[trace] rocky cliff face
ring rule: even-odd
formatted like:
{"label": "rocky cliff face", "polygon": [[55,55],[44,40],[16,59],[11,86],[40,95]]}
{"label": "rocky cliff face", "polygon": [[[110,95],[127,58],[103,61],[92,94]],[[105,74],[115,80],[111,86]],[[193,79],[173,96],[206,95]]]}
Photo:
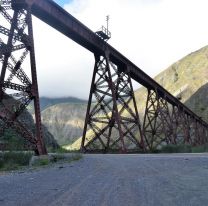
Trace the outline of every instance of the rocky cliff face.
{"label": "rocky cliff face", "polygon": [[53,135],[59,144],[61,145],[73,143],[76,140],[82,135],[84,124],[85,117],[86,113],[86,109],[87,105],[86,104],[76,103],[78,104],[70,103],[63,103],[55,105],[54,105],[42,111],[42,121],[43,123]]}

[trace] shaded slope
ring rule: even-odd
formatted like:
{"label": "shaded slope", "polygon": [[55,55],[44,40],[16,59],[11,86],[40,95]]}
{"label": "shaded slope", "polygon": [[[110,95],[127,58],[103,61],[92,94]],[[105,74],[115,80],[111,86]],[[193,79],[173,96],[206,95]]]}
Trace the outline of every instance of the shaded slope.
{"label": "shaded slope", "polygon": [[197,90],[185,103],[191,110],[195,111],[196,114],[201,117],[206,121],[208,122],[208,94],[207,96],[208,90],[208,83],[204,85]]}
{"label": "shaded slope", "polygon": [[[0,150],[22,150],[27,149],[29,144],[21,135],[17,133],[13,130],[9,128],[5,130],[6,131],[2,134],[0,134]],[[26,110],[17,118],[22,122],[23,122],[27,129],[33,134],[35,134],[35,126],[33,118],[31,114]],[[50,133],[45,125],[42,125],[43,138],[47,148],[51,148],[55,149],[59,147],[58,143],[57,142],[54,138],[52,134]]]}
{"label": "shaded slope", "polygon": [[64,104],[59,104],[49,107],[43,111],[42,112],[42,121],[43,123],[53,135],[59,144],[63,145],[64,144],[70,144],[82,135],[84,125],[84,121],[86,113],[86,109],[87,105],[86,104],[82,104],[62,103]]}

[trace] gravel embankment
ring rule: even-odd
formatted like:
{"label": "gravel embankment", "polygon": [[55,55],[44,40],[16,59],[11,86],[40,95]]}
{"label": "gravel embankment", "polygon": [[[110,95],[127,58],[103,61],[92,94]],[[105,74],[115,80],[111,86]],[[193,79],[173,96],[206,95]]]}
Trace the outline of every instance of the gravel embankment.
{"label": "gravel embankment", "polygon": [[141,155],[137,154],[133,155],[84,155],[82,160],[70,163],[58,164],[52,167],[44,168],[33,171],[18,172],[0,175],[0,206],[45,206],[49,205],[54,206],[59,206],[63,205],[72,206],[149,206],[208,206],[208,154],[175,154]]}

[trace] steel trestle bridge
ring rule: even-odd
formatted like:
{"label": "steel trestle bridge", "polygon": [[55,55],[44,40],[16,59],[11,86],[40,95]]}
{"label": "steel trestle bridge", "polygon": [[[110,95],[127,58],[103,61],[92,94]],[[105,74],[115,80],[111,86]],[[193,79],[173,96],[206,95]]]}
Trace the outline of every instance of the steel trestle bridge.
{"label": "steel trestle bridge", "polygon": [[[41,20],[57,30],[94,54],[95,61],[93,74],[81,146],[83,152],[119,150],[121,152],[127,152],[131,149],[135,149],[143,152],[151,150],[167,144],[189,144],[194,146],[206,144],[208,140],[208,124],[199,117],[150,77],[114,48],[58,5],[51,0],[0,0],[0,14],[2,19],[0,23],[0,63],[1,67],[0,86],[0,135],[3,135],[5,129],[9,127],[14,129],[27,139],[38,156],[47,153],[42,134],[36,66],[32,22],[32,14]],[[132,84],[132,79],[144,86],[147,90],[147,94],[146,105],[144,109],[144,117],[141,122],[138,112]],[[34,135],[19,118],[22,113],[31,102],[34,101],[36,131]],[[24,63],[27,58],[30,63],[31,73],[30,77],[24,72]]]}

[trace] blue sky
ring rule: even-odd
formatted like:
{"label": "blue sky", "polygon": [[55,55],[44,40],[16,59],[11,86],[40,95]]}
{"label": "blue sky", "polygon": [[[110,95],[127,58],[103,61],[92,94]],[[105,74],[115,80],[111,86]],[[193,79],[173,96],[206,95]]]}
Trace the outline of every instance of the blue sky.
{"label": "blue sky", "polygon": [[73,1],[71,0],[54,0],[55,2],[61,6],[63,6],[63,5],[68,3]]}

